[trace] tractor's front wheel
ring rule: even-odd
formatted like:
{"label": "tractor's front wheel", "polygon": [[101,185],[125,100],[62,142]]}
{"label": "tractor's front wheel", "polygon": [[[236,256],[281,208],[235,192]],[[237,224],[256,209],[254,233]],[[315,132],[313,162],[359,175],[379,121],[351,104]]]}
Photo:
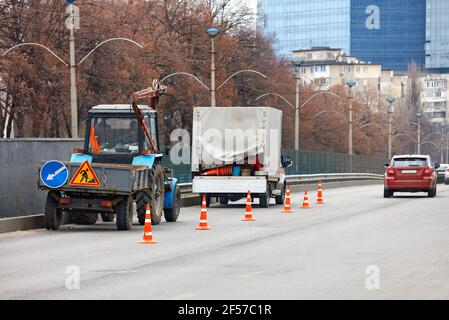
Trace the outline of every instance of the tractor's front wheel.
{"label": "tractor's front wheel", "polygon": [[164,216],[166,221],[169,222],[176,222],[179,216],[180,209],[181,205],[181,194],[180,189],[178,185],[176,185],[176,186],[173,193],[173,201],[172,208],[170,208],[164,209]]}

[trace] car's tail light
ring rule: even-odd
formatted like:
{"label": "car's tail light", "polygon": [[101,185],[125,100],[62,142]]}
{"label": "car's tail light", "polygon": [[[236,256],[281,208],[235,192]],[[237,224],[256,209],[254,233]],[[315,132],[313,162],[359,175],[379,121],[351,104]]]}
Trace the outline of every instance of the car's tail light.
{"label": "car's tail light", "polygon": [[425,174],[423,175],[431,175],[432,173],[432,169],[427,167],[428,168],[425,168],[423,173]]}
{"label": "car's tail light", "polygon": [[449,168],[445,170],[447,171],[445,172],[449,172]]}
{"label": "car's tail light", "polygon": [[388,176],[394,176],[394,170],[390,168],[388,168],[386,172]]}

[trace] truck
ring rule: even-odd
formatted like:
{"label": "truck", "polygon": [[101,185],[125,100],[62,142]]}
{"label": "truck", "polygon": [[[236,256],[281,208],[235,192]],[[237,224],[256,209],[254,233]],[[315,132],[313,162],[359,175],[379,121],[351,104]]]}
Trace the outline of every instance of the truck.
{"label": "truck", "polygon": [[[166,94],[166,87],[161,86],[158,81],[154,81],[152,87],[133,94],[131,104],[116,104],[98,105],[91,108],[88,115],[83,149],[74,149],[70,161],[62,162],[56,172],[43,174],[44,166],[39,169],[39,177],[38,188],[47,191],[45,210],[45,225],[48,230],[57,230],[60,226],[63,213],[69,214],[74,223],[86,225],[95,224],[99,214],[104,222],[111,222],[115,219],[117,230],[128,230],[132,228],[134,205],[135,204],[139,223],[144,226],[146,208],[150,203],[152,224],[159,225],[163,214],[167,222],[175,222],[179,216],[181,201],[181,195],[177,180],[173,175],[173,171],[162,166],[163,154],[159,150],[156,106],[160,96]],[[51,185],[51,181],[66,173],[66,178],[60,186]],[[138,105],[137,101],[146,98],[150,99],[150,105]]]}
{"label": "truck", "polygon": [[276,204],[283,204],[286,189],[285,168],[292,166],[292,161],[287,157],[283,157],[281,153],[282,123],[282,111],[269,107],[232,107],[222,108],[196,107],[193,112],[192,145],[192,192],[206,197],[206,206],[210,205],[211,199],[215,198],[222,205],[226,205],[231,201],[237,201],[247,196],[249,190],[253,198],[258,198],[260,207],[267,208],[270,204],[270,199],[274,198]]}

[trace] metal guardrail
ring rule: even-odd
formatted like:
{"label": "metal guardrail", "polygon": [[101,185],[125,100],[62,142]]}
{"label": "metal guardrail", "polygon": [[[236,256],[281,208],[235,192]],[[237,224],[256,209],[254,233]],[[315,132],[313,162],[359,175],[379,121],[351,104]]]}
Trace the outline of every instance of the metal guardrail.
{"label": "metal guardrail", "polygon": [[[320,179],[322,183],[323,182],[342,182],[346,181],[369,180],[383,180],[384,176],[379,174],[361,173],[329,173],[327,174],[316,174],[294,175],[290,175],[286,177],[288,183],[294,184],[317,183]],[[192,193],[192,183],[180,183],[179,186],[182,193]]]}

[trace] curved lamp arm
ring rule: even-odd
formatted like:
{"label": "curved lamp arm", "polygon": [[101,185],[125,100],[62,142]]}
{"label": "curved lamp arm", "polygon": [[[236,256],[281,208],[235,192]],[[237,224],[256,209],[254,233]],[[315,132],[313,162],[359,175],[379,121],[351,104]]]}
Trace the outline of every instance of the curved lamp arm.
{"label": "curved lamp arm", "polygon": [[31,46],[36,46],[42,48],[46,50],[50,53],[62,63],[66,66],[68,66],[68,64],[61,58],[50,49],[47,47],[41,44],[37,43],[21,43],[10,48],[3,53],[2,56],[4,56],[13,50],[20,47],[28,45]]}
{"label": "curved lamp arm", "polygon": [[361,128],[359,129],[362,129],[369,126],[375,126],[380,129],[384,131],[386,130],[385,128],[380,125],[379,125],[375,123],[368,123],[359,127]]}
{"label": "curved lamp arm", "polygon": [[407,134],[397,134],[392,138],[394,139],[401,136],[407,137],[412,140],[416,143],[417,143],[417,140],[411,136]]}
{"label": "curved lamp arm", "polygon": [[441,149],[441,147],[434,143],[429,141],[421,143],[421,145],[428,144],[430,144],[439,149]]}
{"label": "curved lamp arm", "polygon": [[444,135],[440,134],[442,133],[437,133],[436,132],[432,133],[426,136],[422,139],[423,141],[428,138],[434,135],[439,135],[439,136],[444,138]]}
{"label": "curved lamp arm", "polygon": [[267,77],[263,74],[257,71],[253,70],[242,70],[237,72],[236,72],[233,74],[220,85],[217,89],[217,91],[219,90],[228,82],[235,76],[242,73],[253,73],[257,74],[261,76],[265,79],[267,79]]}
{"label": "curved lamp arm", "polygon": [[209,91],[210,89],[197,77],[189,73],[185,72],[175,72],[177,73],[173,73],[165,77],[161,80],[160,79],[160,83],[162,83],[172,77],[177,75],[181,75],[188,76],[194,79],[195,80],[207,90]]}
{"label": "curved lamp arm", "polygon": [[83,58],[82,57],[81,61],[77,64],[80,65],[95,51],[101,46],[109,42],[114,41],[125,41],[133,44],[141,48],[143,48],[145,47],[141,44],[133,40],[126,38],[113,38],[103,41],[99,44],[93,49]]}
{"label": "curved lamp arm", "polygon": [[322,91],[323,92],[319,92],[313,95],[298,108],[303,108],[306,104],[316,97],[320,95],[325,94],[331,95],[336,97],[342,102],[343,102],[342,98],[338,95],[334,93],[330,92]]}
{"label": "curved lamp arm", "polygon": [[291,107],[294,109],[295,109],[295,105],[294,107],[286,98],[278,94],[272,93],[267,93],[260,96],[255,99],[256,102],[261,99],[267,97],[271,95],[277,97],[281,99],[285,102]]}
{"label": "curved lamp arm", "polygon": [[326,113],[330,112],[335,114],[339,116],[342,120],[347,121],[347,120],[344,116],[337,112],[333,110],[324,110],[320,112],[319,112],[313,116],[316,118],[317,118],[323,114]]}

